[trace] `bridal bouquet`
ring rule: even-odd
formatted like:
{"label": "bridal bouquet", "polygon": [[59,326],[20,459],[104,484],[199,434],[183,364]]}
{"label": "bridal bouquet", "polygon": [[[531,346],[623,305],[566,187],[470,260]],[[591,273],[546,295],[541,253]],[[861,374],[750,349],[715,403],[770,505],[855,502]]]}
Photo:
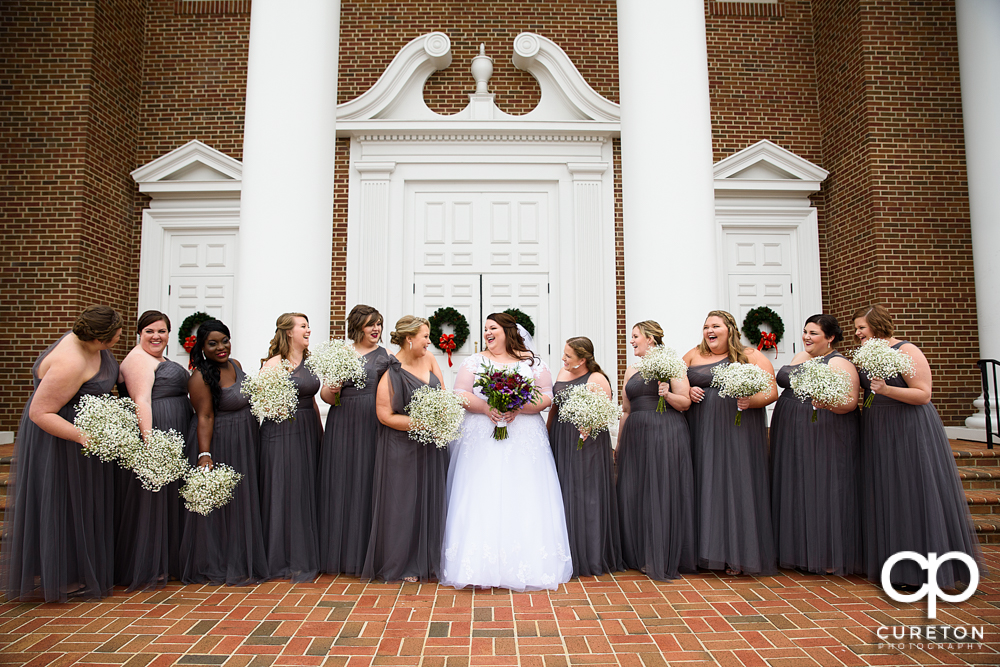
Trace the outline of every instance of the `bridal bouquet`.
{"label": "bridal bouquet", "polygon": [[[899,350],[892,348],[885,339],[871,338],[852,353],[852,362],[870,378],[890,379],[902,375],[913,377],[915,371],[912,358]],[[864,407],[870,407],[874,396],[874,392],[870,392],[864,403]]]}
{"label": "bridal bouquet", "polygon": [[[528,404],[539,402],[541,398],[540,390],[536,387],[532,378],[525,378],[515,370],[498,369],[487,363],[486,367],[476,375],[474,386],[481,388],[488,405],[499,412],[503,413],[519,409]],[[493,435],[495,440],[503,440],[508,437],[506,421],[501,421],[495,427]]]}
{"label": "bridal bouquet", "polygon": [[184,453],[184,437],[173,429],[166,431],[152,429],[147,433],[144,441],[139,441],[129,453],[128,466],[135,473],[143,488],[152,492],[157,492],[164,486],[182,478],[190,468]]}
{"label": "bridal bouquet", "polygon": [[82,448],[82,453],[87,456],[95,456],[103,462],[110,462],[118,460],[127,461],[130,452],[140,444],[141,438],[135,404],[130,398],[117,398],[110,395],[83,395],[77,405],[74,424],[87,438],[87,444]]}
{"label": "bridal bouquet", "polygon": [[425,385],[415,390],[405,411],[410,416],[409,438],[425,444],[433,444],[439,448],[443,448],[460,436],[465,413],[465,398],[443,389],[435,388]]}
{"label": "bridal bouquet", "polygon": [[233,491],[243,476],[226,464],[218,463],[210,470],[206,467],[194,467],[185,476],[185,482],[179,491],[179,495],[184,499],[186,509],[206,516],[212,511],[227,504],[232,498]]}
{"label": "bridal bouquet", "polygon": [[[767,371],[751,363],[729,363],[712,368],[713,378],[711,386],[720,388],[719,397],[747,398],[761,392],[770,390],[773,377]],[[741,426],[741,416],[742,410],[738,408],[734,425]]]}
{"label": "bridal bouquet", "polygon": [[[790,385],[796,397],[801,401],[811,399],[830,406],[843,406],[850,402],[852,387],[849,374],[845,370],[827,365],[819,358],[812,358],[795,368],[790,374]],[[811,422],[817,422],[817,410],[813,407]]]}
{"label": "bridal bouquet", "polygon": [[623,413],[622,408],[608,397],[604,393],[598,385],[590,383],[570,387],[559,393],[555,400],[558,406],[558,421],[571,423],[580,433],[577,444],[577,449],[582,449],[585,439],[609,428],[612,424],[620,419]]}
{"label": "bridal bouquet", "polygon": [[[687,367],[683,361],[672,348],[660,345],[649,349],[643,357],[636,363],[635,368],[647,384],[651,381],[668,382],[674,378],[684,378],[687,374]],[[664,397],[660,395],[656,412],[664,412],[666,408],[666,402]]]}
{"label": "bridal bouquet", "polygon": [[[365,387],[366,377],[364,362],[354,348],[350,341],[334,339],[321,344],[305,361],[305,366],[328,387],[341,386],[349,380],[359,389]],[[340,394],[336,393],[333,405],[337,406],[341,405]]]}
{"label": "bridal bouquet", "polygon": [[258,418],[260,425],[267,418],[279,423],[293,417],[298,405],[298,392],[296,386],[291,379],[291,364],[284,359],[280,365],[262,368],[257,375],[245,377],[240,392],[249,397],[252,414]]}

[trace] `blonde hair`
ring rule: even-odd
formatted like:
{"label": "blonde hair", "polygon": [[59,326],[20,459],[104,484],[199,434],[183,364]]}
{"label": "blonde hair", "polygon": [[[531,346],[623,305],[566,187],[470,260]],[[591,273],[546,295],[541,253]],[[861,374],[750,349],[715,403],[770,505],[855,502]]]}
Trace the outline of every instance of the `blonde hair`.
{"label": "blonde hair", "polygon": [[[722,319],[728,331],[728,350],[727,354],[729,362],[734,363],[748,363],[748,359],[741,338],[741,333],[734,317],[729,312],[722,310],[713,310],[708,313],[706,320],[712,317],[718,317]],[[704,356],[710,356],[713,354],[707,344],[703,336],[699,346],[699,352]]]}
{"label": "blonde hair", "polygon": [[405,315],[397,321],[395,328],[390,334],[390,342],[395,345],[402,347],[406,340],[418,334],[421,326],[426,326],[429,328],[429,322],[426,318],[418,317],[411,315]]}
{"label": "blonde hair", "polygon": [[664,332],[661,326],[656,321],[650,320],[642,321],[634,325],[633,328],[638,328],[641,334],[648,338],[652,338],[655,345],[662,345]]}
{"label": "blonde hair", "polygon": [[894,332],[894,324],[891,315],[885,307],[879,304],[874,304],[858,310],[853,314],[852,321],[863,317],[866,321],[869,328],[874,336],[880,338],[889,338],[893,336]]}
{"label": "blonde hair", "polygon": [[[260,360],[262,365],[269,359],[279,354],[283,360],[288,358],[291,348],[288,334],[295,326],[295,318],[298,317],[304,318],[308,324],[308,318],[304,313],[292,312],[290,313],[284,313],[277,318],[275,334],[270,343],[269,349],[266,357]],[[309,357],[309,351],[307,347],[304,351],[303,358]]]}

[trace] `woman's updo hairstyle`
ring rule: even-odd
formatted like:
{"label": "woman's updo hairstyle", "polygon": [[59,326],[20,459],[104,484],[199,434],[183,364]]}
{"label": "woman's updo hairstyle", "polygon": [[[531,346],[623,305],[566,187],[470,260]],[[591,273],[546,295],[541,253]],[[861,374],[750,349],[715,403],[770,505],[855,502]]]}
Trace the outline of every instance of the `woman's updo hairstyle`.
{"label": "woman's updo hairstyle", "polygon": [[536,357],[527,347],[517,327],[516,319],[512,316],[506,313],[493,313],[488,315],[486,319],[494,321],[503,329],[505,336],[505,349],[507,354],[516,359],[524,359],[529,361],[529,365],[533,366]]}
{"label": "woman's updo hairstyle", "polygon": [[383,324],[383,318],[379,311],[373,307],[362,304],[357,304],[351,311],[347,319],[347,337],[357,344],[364,338],[364,328],[370,324]]}
{"label": "woman's updo hairstyle", "polygon": [[84,309],[76,319],[71,330],[81,341],[90,341],[97,340],[103,343],[109,343],[118,331],[123,328],[124,320],[112,307],[104,305],[92,305]]}
{"label": "woman's updo hairstyle", "polygon": [[644,337],[652,339],[657,346],[662,345],[664,332],[662,328],[656,321],[650,320],[642,321],[634,325],[633,328],[637,328]]}
{"label": "woman's updo hairstyle", "polygon": [[190,353],[190,362],[191,368],[200,372],[205,383],[211,391],[214,411],[218,412],[220,406],[221,396],[220,376],[221,372],[219,365],[209,361],[205,358],[203,349],[208,336],[211,332],[222,332],[226,337],[231,338],[230,331],[226,325],[218,320],[206,320],[198,326],[196,334],[196,342]]}
{"label": "woman's updo hairstyle", "polygon": [[[288,333],[295,327],[295,317],[301,317],[308,323],[308,317],[302,313],[292,312],[281,314],[276,321],[276,331],[270,343],[268,352],[266,357],[261,360],[261,366],[269,359],[279,354],[283,360],[287,359],[291,349]],[[310,349],[306,348],[303,354],[303,359],[308,358]]]}
{"label": "woman's updo hairstyle", "polygon": [[419,333],[421,326],[426,326],[429,328],[429,321],[425,318],[418,317],[411,315],[405,315],[396,322],[395,328],[390,334],[390,342],[396,346],[403,347],[407,339],[415,336]]}
{"label": "woman's updo hairstyle", "polygon": [[583,360],[588,372],[593,373],[601,373],[609,382],[614,387],[609,378],[596,361],[594,355],[594,347],[592,342],[588,337],[579,336],[568,339],[566,343],[574,352],[576,356]]}
{"label": "woman's updo hairstyle", "polygon": [[138,320],[137,325],[136,333],[141,334],[143,329],[158,321],[163,321],[165,324],[168,332],[172,331],[170,321],[167,315],[157,310],[147,310],[141,314]]}
{"label": "woman's updo hairstyle", "polygon": [[843,331],[838,321],[834,316],[827,314],[815,314],[807,319],[805,324],[814,323],[818,325],[823,332],[824,336],[833,338],[832,343],[834,345],[843,340]]}
{"label": "woman's updo hairstyle", "polygon": [[852,320],[856,320],[860,318],[864,318],[874,336],[880,338],[891,338],[894,333],[894,325],[892,317],[886,308],[878,303],[858,310],[853,315]]}

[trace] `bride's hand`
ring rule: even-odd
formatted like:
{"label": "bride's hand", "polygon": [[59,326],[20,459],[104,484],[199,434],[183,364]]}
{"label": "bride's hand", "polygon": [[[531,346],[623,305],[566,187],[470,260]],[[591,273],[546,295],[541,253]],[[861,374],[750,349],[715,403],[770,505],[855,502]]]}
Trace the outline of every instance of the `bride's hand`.
{"label": "bride's hand", "polygon": [[508,424],[512,423],[517,415],[521,412],[516,410],[515,411],[511,411],[503,413],[502,417],[504,421]]}
{"label": "bride's hand", "polygon": [[495,424],[504,419],[503,414],[491,407],[487,413],[487,415],[494,424]]}

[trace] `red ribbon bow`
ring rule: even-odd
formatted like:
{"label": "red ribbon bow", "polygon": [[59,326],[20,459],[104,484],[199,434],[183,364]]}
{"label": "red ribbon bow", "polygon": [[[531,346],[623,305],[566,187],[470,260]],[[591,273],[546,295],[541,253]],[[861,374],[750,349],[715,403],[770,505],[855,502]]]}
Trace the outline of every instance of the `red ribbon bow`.
{"label": "red ribbon bow", "polygon": [[[197,338],[196,335],[190,335],[185,338],[183,346],[186,352],[190,353],[193,348],[195,347]],[[189,370],[192,370],[193,366],[189,360]]]}
{"label": "red ribbon bow", "polygon": [[761,337],[757,350],[765,350],[771,348],[775,349],[776,360],[778,355],[776,347],[776,334],[761,331]]}
{"label": "red ribbon bow", "polygon": [[457,348],[454,339],[454,334],[441,334],[439,341],[439,347],[447,353],[449,367],[453,366],[452,359],[452,352]]}

